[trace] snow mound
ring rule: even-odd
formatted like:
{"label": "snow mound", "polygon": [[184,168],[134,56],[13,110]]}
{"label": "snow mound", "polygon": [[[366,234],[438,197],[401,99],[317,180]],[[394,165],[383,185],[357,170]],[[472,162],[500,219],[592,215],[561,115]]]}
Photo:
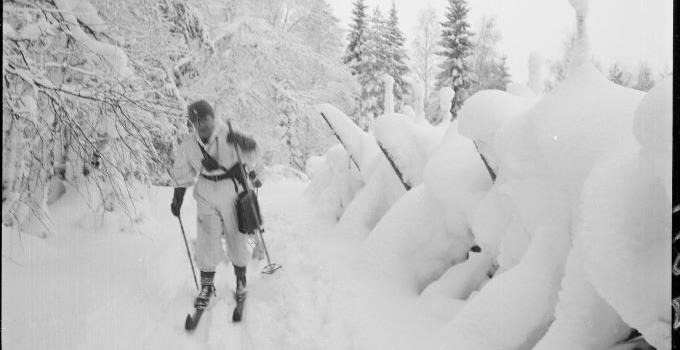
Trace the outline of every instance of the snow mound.
{"label": "snow mound", "polygon": [[570,76],[536,104],[528,113],[528,122],[525,137],[535,141],[535,146],[539,154],[542,165],[549,170],[551,178],[557,180],[557,186],[567,191],[572,200],[579,194],[581,185],[597,160],[611,151],[631,144],[633,112],[644,94],[638,91],[620,86],[610,82],[590,64],[585,64],[571,71]]}
{"label": "snow mound", "polygon": [[525,84],[517,83],[509,83],[506,87],[506,91],[510,94],[521,97],[528,98],[534,98],[537,96],[534,92],[530,87]]}
{"label": "snow mound", "polygon": [[472,141],[458,134],[458,122],[454,121],[450,125],[440,144],[433,153],[426,165],[424,171],[424,181],[428,189],[444,208],[446,221],[452,221],[449,229],[454,232],[460,229],[458,222],[462,215],[466,227],[470,223],[475,207],[481,196],[491,185],[491,181],[484,165]]}
{"label": "snow mound", "polygon": [[345,210],[353,199],[356,193],[361,187],[363,183],[358,172],[351,162],[344,148],[340,145],[332,146],[322,157],[315,156],[310,158],[307,162],[307,173],[311,180],[306,191],[307,195],[311,197],[313,201],[321,206],[322,211],[324,210],[331,215],[337,220],[342,216]]}
{"label": "snow mound", "polygon": [[672,152],[672,97],[673,83],[672,76],[668,76],[660,82],[645,95],[635,112],[633,132],[638,142],[644,147],[657,152],[668,153]]}
{"label": "snow mound", "polygon": [[360,189],[354,198],[345,210],[336,227],[337,232],[363,238],[371,231],[390,208],[405,192],[404,187],[384,156],[380,153],[380,158],[377,159],[375,165],[376,169],[364,187]]}
{"label": "snow mound", "polygon": [[474,140],[481,139],[488,139],[494,135],[496,131],[502,127],[515,116],[525,111],[531,106],[530,101],[522,99],[500,90],[483,90],[476,93],[465,101],[459,112],[459,122],[458,126],[460,134]]}
{"label": "snow mound", "polygon": [[349,154],[357,163],[360,169],[362,177],[366,183],[375,169],[374,164],[375,158],[381,154],[374,138],[362,130],[345,114],[331,104],[321,104],[316,106],[317,111],[323,114],[333,130],[338,136]]}
{"label": "snow mound", "polygon": [[555,312],[555,320],[546,334],[536,346],[534,350],[585,349],[608,349],[618,342],[625,339],[630,333],[631,328],[623,322],[616,312],[605,300],[600,297],[585,276],[583,269],[583,252],[580,244],[575,244],[568,257],[565,272],[565,276],[562,281],[559,299]]}
{"label": "snow mound", "polygon": [[671,230],[671,212],[667,196],[652,166],[644,156],[631,153],[611,158],[596,167],[584,185],[580,215],[576,233],[583,240],[584,254],[584,268],[588,278],[598,292],[618,313],[627,324],[641,332],[650,344],[659,349],[670,349],[671,306],[668,302],[671,297],[670,273],[671,247],[668,235]]}
{"label": "snow mound", "polygon": [[421,294],[421,298],[429,298],[434,295],[443,296],[449,298],[463,300],[467,299],[473,291],[477,290],[482,285],[489,280],[487,273],[492,269],[493,261],[491,257],[484,253],[478,253],[470,252],[467,260],[451,267],[440,277],[429,285]]}
{"label": "snow mound", "polygon": [[283,165],[272,165],[264,168],[263,175],[263,180],[266,181],[296,180],[299,181],[306,182],[310,181],[309,177],[304,173],[296,169]]}
{"label": "snow mound", "polygon": [[512,120],[529,109],[534,102],[534,100],[512,95],[506,92],[498,90],[484,90],[475,94],[466,100],[458,113],[459,125],[458,127],[461,135],[465,136],[474,141],[480,152],[485,156],[486,160],[493,169],[497,171],[499,151],[493,148],[496,133]]}
{"label": "snow mound", "polygon": [[421,185],[409,191],[396,202],[373,229],[361,248],[360,254],[362,265],[374,276],[393,288],[395,292],[416,295],[446,270],[450,265],[465,260],[465,255],[471,244],[470,239],[464,235],[451,235],[445,229],[441,208],[425,187]]}
{"label": "snow mound", "polygon": [[384,115],[377,119],[374,128],[374,132],[379,144],[387,151],[397,167],[403,174],[405,182],[412,186],[422,183],[422,172],[428,157],[435,145],[439,143],[443,135],[441,131],[425,124],[416,124],[409,118],[406,115],[395,113],[394,114]]}
{"label": "snow mound", "polygon": [[564,261],[569,248],[568,235],[558,230],[547,230],[536,235],[521,262],[513,268],[492,278],[456,315],[438,334],[439,348],[456,349],[528,349],[533,347],[552,320],[553,307],[557,300],[557,293]]}

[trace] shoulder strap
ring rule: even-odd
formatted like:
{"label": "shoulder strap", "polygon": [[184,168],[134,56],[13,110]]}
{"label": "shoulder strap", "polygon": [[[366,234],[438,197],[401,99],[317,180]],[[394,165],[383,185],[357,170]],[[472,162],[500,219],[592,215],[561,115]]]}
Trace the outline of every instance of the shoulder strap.
{"label": "shoulder strap", "polygon": [[[231,169],[227,169],[213,158],[213,157],[209,155],[203,146],[199,142],[197,144],[202,153],[204,158],[208,159],[212,159],[216,163],[219,165],[220,169],[224,171],[225,173],[230,174],[232,179],[235,178],[240,182],[244,189],[248,189],[247,179],[245,176],[245,170],[243,164],[240,159],[240,154],[239,156],[239,160]],[[218,142],[217,138],[215,142]],[[238,153],[238,147],[237,150]]]}
{"label": "shoulder strap", "polygon": [[[209,159],[210,159],[220,166],[219,167],[224,171],[227,172],[229,171],[209,154],[202,145],[198,142],[197,143],[197,144],[204,158]],[[218,141],[216,138],[216,142],[218,142]]]}

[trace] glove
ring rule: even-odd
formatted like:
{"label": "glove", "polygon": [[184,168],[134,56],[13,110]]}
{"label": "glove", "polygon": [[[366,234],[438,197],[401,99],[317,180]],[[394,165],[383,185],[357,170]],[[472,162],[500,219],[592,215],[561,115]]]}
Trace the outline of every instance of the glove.
{"label": "glove", "polygon": [[237,145],[243,150],[248,151],[254,150],[256,147],[256,142],[251,138],[234,131],[230,131],[227,136],[227,142],[232,144]]}
{"label": "glove", "polygon": [[174,189],[174,193],[171,205],[171,211],[174,216],[179,217],[181,207],[186,190],[186,188],[184,187],[177,187]]}

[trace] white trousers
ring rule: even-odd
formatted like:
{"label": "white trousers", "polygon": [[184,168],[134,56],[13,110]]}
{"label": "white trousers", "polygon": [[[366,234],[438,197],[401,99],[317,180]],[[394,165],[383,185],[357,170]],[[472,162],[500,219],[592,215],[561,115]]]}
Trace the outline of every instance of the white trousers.
{"label": "white trousers", "polygon": [[[233,182],[229,179],[218,181],[212,181],[199,177],[194,190],[194,196],[197,201],[197,235],[195,259],[200,271],[213,272],[219,263],[231,261],[234,266],[242,267],[247,265],[249,257],[248,242],[248,235],[238,232],[235,201],[236,203],[237,193]],[[222,239],[226,240],[226,255],[222,243]]]}

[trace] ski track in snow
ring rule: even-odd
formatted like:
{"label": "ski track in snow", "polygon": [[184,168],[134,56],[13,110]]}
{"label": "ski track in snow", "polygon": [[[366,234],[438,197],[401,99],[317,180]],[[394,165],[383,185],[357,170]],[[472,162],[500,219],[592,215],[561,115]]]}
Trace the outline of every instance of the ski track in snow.
{"label": "ski track in snow", "polygon": [[[22,249],[27,253],[20,265],[7,260],[9,250],[3,248],[3,284],[3,348],[49,349],[293,349],[346,348],[347,329],[333,318],[329,305],[335,293],[334,282],[338,263],[346,263],[340,258],[349,249],[337,235],[330,235],[333,223],[320,217],[303,195],[306,183],[290,181],[273,181],[263,187],[260,196],[266,230],[264,236],[272,261],[284,267],[272,275],[261,275],[260,271],[267,261],[252,260],[248,270],[248,297],[241,323],[232,323],[234,277],[231,263],[218,266],[216,280],[217,295],[193,332],[188,334],[183,328],[185,315],[191,311],[195,290],[177,220],[169,212],[171,189],[152,189],[149,194],[153,200],[148,215],[152,219],[142,222],[140,233],[117,232],[109,226],[94,232],[79,228],[63,229],[55,238],[42,241],[22,234],[24,247],[12,247],[14,256]],[[195,236],[195,202],[188,193],[181,213],[189,240]],[[42,245],[51,246],[50,254],[38,253]],[[9,235],[3,234],[3,244]]]}

